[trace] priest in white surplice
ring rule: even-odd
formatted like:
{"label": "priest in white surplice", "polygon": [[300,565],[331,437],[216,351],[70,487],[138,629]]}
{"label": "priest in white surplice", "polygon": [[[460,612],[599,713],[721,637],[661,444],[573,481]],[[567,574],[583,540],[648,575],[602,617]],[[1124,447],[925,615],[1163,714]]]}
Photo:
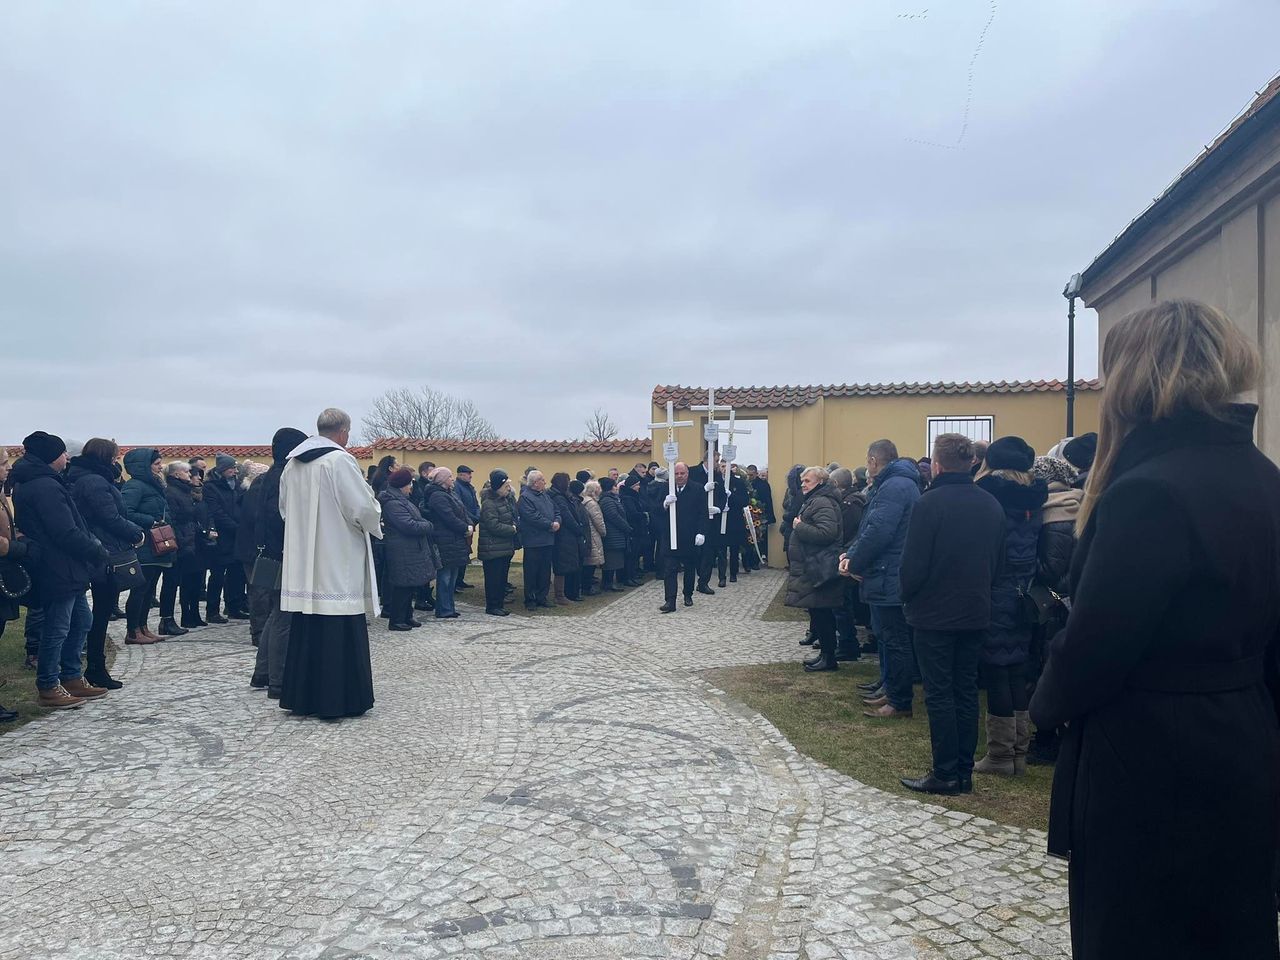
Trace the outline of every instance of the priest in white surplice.
{"label": "priest in white surplice", "polygon": [[346,449],[352,421],[344,411],[330,408],[319,414],[316,436],[308,438],[290,453],[280,481],[279,510],[286,523],[280,610],[291,612],[292,622],[279,706],[300,714],[331,718],[363,715],[374,703],[366,614],[376,616],[378,609],[370,536],[381,537],[380,507],[353,457]]}

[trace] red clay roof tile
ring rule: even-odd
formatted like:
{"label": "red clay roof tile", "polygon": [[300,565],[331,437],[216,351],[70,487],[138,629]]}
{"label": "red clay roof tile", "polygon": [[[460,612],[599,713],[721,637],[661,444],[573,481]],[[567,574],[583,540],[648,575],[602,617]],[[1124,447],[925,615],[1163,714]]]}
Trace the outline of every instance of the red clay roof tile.
{"label": "red clay roof tile", "polygon": [[[766,387],[716,387],[716,402],[737,408],[757,409],[795,407],[813,404],[821,397],[852,397],[991,394],[1006,394],[1065,391],[1065,383],[1058,380],[998,382],[851,384]],[[670,400],[680,409],[707,402],[707,389],[702,387],[668,386],[658,385],[653,391],[652,402],[659,407]],[[1079,380],[1077,390],[1086,391],[1101,389],[1099,380]]]}
{"label": "red clay roof tile", "polygon": [[606,441],[551,441],[502,439],[478,441],[402,438],[380,438],[371,444],[373,450],[389,450],[423,452],[478,453],[532,453],[623,454],[651,454],[652,442],[649,438],[618,439]]}

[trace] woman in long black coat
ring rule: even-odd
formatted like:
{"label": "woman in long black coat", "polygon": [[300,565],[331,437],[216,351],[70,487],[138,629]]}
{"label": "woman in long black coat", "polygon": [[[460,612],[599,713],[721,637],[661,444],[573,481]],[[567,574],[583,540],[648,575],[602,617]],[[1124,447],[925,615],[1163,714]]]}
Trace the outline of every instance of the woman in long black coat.
{"label": "woman in long black coat", "polygon": [[569,490],[570,478],[567,473],[560,472],[553,475],[549,491],[560,518],[560,528],[556,532],[552,559],[554,578],[554,602],[558,605],[567,605],[570,600],[580,600],[579,587],[581,572],[581,549],[585,532],[579,515],[574,509]]}
{"label": "woman in long black coat", "polygon": [[413,488],[413,473],[404,467],[391,473],[377,498],[381,506],[384,535],[384,575],[387,579],[389,630],[404,631],[423,625],[413,618],[413,595],[437,574],[429,542],[433,529],[432,523],[424,518],[410,496]]}
{"label": "woman in long black coat", "polygon": [[1049,852],[1070,858],[1071,925],[1075,960],[1143,957],[1260,960],[1280,956],[1272,883],[1280,792],[1280,733],[1273,696],[1280,601],[1280,472],[1253,444],[1254,407],[1230,402],[1255,386],[1260,364],[1254,346],[1218,311],[1187,300],[1156,304],[1122,320],[1107,337],[1102,364],[1107,379],[1098,452],[1080,515],[1083,532],[1072,563],[1073,607],[1066,629],[1056,637],[1030,709],[1037,726],[1069,724],[1056,770],[1050,819]]}

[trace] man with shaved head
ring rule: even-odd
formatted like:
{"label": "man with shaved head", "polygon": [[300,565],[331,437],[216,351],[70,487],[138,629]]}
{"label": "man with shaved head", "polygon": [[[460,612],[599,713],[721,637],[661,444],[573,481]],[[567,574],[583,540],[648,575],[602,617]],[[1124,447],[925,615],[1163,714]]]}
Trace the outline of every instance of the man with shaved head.
{"label": "man with shaved head", "polygon": [[[684,570],[683,585],[684,606],[692,606],[700,553],[705,543],[706,530],[709,523],[706,506],[706,495],[703,488],[690,482],[688,465],[682,461],[674,465],[675,494],[668,493],[662,502],[663,514],[656,521],[653,533],[658,542],[658,561],[665,585],[665,602],[659,609],[663,614],[676,611],[677,579],[682,565]],[[676,512],[676,550],[671,550],[669,510]]]}

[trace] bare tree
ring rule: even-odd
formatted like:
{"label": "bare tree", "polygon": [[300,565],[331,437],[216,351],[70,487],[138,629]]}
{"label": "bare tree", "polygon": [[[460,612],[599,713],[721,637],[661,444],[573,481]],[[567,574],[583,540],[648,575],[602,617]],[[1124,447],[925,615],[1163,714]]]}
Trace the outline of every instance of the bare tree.
{"label": "bare tree", "polygon": [[391,437],[408,437],[421,439],[494,440],[498,435],[491,422],[481,415],[470,400],[461,400],[426,385],[416,390],[404,387],[390,390],[374,400],[370,413],[362,419],[364,437],[368,441]]}
{"label": "bare tree", "polygon": [[597,407],[585,421],[586,431],[585,440],[602,441],[608,441],[616,438],[619,432],[617,427],[603,408]]}

